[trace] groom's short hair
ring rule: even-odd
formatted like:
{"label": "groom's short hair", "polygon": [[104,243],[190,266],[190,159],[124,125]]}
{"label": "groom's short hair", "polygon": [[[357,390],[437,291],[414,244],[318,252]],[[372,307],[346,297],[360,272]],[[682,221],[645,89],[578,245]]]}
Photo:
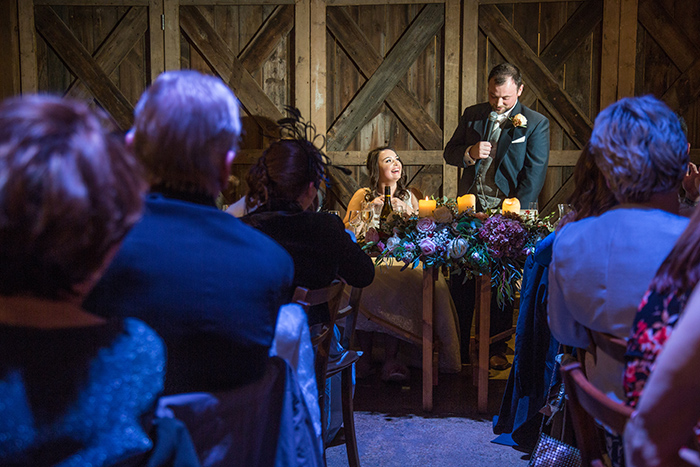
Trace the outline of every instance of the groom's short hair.
{"label": "groom's short hair", "polygon": [[488,78],[488,83],[493,79],[495,80],[495,84],[500,86],[506,82],[508,78],[512,78],[518,88],[522,85],[522,76],[520,70],[515,65],[508,63],[503,63],[495,66],[490,72]]}

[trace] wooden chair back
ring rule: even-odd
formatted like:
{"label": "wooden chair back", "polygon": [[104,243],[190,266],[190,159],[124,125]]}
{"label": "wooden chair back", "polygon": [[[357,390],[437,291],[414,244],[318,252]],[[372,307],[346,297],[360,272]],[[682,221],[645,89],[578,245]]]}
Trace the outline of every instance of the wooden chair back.
{"label": "wooden chair back", "polygon": [[584,466],[603,467],[603,453],[605,453],[605,447],[595,420],[597,420],[618,434],[623,434],[626,423],[634,410],[630,407],[612,400],[588,381],[579,363],[572,363],[562,367],[560,370],[564,381],[568,404],[567,408],[571,413],[574,431]]}
{"label": "wooden chair back", "polygon": [[592,354],[595,358],[597,349],[599,350],[621,363],[626,363],[625,359],[625,355],[627,348],[627,341],[623,338],[618,337],[608,333],[593,330],[586,328],[589,338],[591,343],[586,351]]}
{"label": "wooden chair back", "polygon": [[317,333],[312,333],[311,340],[315,350],[315,373],[319,391],[319,395],[326,393],[322,389],[325,385],[327,367],[330,349],[331,339],[333,335],[333,327],[335,323],[345,283],[337,279],[328,286],[320,289],[309,289],[302,287],[297,287],[294,293],[292,301],[302,306],[307,313],[312,306],[327,304],[329,313],[329,320],[325,322],[321,323],[321,330]]}
{"label": "wooden chair back", "polygon": [[359,306],[363,289],[356,287],[351,287],[350,294],[347,306],[339,310],[336,316],[336,323],[344,320],[344,325],[340,343],[345,349],[350,349],[353,344],[354,335],[359,311]]}

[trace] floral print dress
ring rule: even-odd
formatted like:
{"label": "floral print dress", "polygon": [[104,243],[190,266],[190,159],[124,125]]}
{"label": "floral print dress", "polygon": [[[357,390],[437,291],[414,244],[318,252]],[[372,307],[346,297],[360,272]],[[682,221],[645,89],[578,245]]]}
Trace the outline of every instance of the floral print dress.
{"label": "floral print dress", "polygon": [[684,292],[674,291],[663,294],[649,289],[645,294],[638,309],[628,342],[626,355],[627,361],[623,381],[623,385],[629,406],[635,407],[642,393],[648,378],[655,366],[656,360],[673,330],[687,302],[690,292]]}

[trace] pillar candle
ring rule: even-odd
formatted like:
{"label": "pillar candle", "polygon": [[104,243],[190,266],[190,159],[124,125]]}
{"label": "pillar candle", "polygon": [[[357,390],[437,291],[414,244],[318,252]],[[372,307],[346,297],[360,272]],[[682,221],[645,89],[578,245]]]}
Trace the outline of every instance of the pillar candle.
{"label": "pillar candle", "polygon": [[476,199],[474,194],[466,194],[457,198],[458,212],[461,213],[466,210],[469,209],[475,210]]}
{"label": "pillar candle", "polygon": [[436,200],[430,200],[426,198],[425,200],[419,200],[419,217],[428,217],[433,215],[433,212],[436,208]]}
{"label": "pillar candle", "polygon": [[503,200],[502,207],[502,212],[511,212],[519,214],[520,210],[520,201],[516,198],[508,198]]}

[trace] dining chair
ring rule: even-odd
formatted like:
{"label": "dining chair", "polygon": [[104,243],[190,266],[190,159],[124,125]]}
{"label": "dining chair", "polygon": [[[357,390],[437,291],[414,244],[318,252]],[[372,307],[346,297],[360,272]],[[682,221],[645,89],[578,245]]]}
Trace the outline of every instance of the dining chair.
{"label": "dining chair", "polygon": [[596,420],[614,432],[621,435],[629,418],[633,412],[632,408],[613,400],[590,383],[583,372],[580,363],[576,362],[561,367],[560,371],[564,381],[568,404],[573,424],[574,432],[584,466],[597,467],[604,467],[603,455],[606,451],[599,427]]}
{"label": "dining chair", "polygon": [[[330,348],[336,320],[345,283],[340,280],[336,279],[329,286],[318,289],[309,289],[302,287],[296,287],[292,301],[300,305],[308,313],[311,307],[324,304],[328,305],[328,320],[320,323],[319,328],[312,331],[311,336],[311,342],[315,351],[314,368],[318,390],[318,398],[321,415],[322,437],[325,446],[327,423],[326,404],[327,404],[325,387],[329,365]],[[325,448],[324,450],[324,463],[325,461]]]}
{"label": "dining chair", "polygon": [[342,411],[346,450],[349,467],[360,467],[354,421],[353,390],[353,367],[363,353],[351,349],[353,341],[362,292],[363,288],[352,287],[347,305],[336,313],[336,323],[344,322],[340,343],[344,350],[339,358],[329,361],[326,376],[328,378],[341,373],[341,385]]}
{"label": "dining chair", "polygon": [[626,363],[625,359],[625,355],[627,348],[627,343],[626,339],[615,336],[615,335],[586,328],[591,344],[586,351],[591,353],[595,357],[597,348],[618,362],[622,363]]}

